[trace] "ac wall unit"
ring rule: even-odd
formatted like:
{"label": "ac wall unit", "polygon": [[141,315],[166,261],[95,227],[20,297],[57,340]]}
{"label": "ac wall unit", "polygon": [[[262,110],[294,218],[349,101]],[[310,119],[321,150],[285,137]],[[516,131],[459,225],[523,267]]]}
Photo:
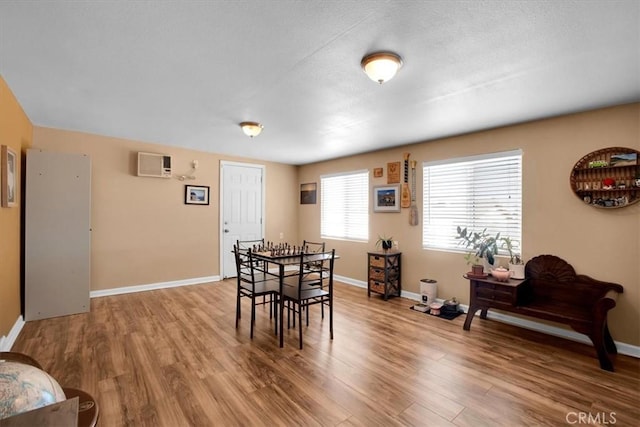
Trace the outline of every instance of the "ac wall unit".
{"label": "ac wall unit", "polygon": [[137,176],[166,178],[170,178],[172,173],[171,166],[171,156],[154,153],[138,152],[138,165]]}

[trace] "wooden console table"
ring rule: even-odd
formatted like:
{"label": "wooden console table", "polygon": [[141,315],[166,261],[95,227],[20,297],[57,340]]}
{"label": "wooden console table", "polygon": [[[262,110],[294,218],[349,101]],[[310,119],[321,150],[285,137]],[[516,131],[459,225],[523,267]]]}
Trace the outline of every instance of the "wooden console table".
{"label": "wooden console table", "polygon": [[482,277],[476,277],[466,275],[462,276],[470,281],[470,300],[469,307],[463,329],[468,331],[477,310],[481,310],[480,318],[485,319],[489,308],[503,309],[507,310],[516,306],[520,303],[524,297],[523,292],[517,292],[528,279],[517,280],[512,278],[507,282],[502,282],[495,280],[492,276]]}

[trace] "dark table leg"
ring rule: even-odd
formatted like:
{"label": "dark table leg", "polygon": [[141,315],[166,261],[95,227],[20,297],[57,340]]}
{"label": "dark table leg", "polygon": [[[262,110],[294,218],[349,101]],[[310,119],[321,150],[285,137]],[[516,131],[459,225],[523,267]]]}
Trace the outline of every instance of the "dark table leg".
{"label": "dark table leg", "polygon": [[467,315],[464,323],[463,328],[465,330],[470,330],[470,326],[473,319],[478,308],[470,305],[468,309]]}
{"label": "dark table leg", "polygon": [[284,336],[283,324],[284,308],[283,291],[284,269],[284,265],[280,263],[279,268],[279,323],[280,331],[279,337],[280,341],[279,345],[282,349],[284,345],[284,341],[283,334]]}

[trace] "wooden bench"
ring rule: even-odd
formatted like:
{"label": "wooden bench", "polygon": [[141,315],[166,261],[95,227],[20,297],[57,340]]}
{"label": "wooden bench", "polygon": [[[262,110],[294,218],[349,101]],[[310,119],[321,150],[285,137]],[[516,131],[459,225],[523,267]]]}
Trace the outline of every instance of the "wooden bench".
{"label": "wooden bench", "polygon": [[613,364],[609,355],[617,353],[617,349],[609,331],[607,321],[607,312],[615,306],[618,294],[623,293],[623,287],[618,284],[599,281],[585,275],[578,275],[572,266],[557,256],[549,255],[540,255],[530,260],[525,267],[525,279],[500,282],[491,277],[481,278],[466,276],[470,281],[470,302],[466,320],[463,329],[469,330],[475,312],[481,309],[481,318],[485,319],[489,308],[497,309],[568,325],[576,331],[588,336],[593,343],[602,369],[613,371]]}
{"label": "wooden bench", "polygon": [[576,274],[574,268],[561,258],[551,255],[540,255],[530,260],[525,267],[525,276],[527,280],[523,285],[522,305],[514,307],[514,312],[528,316],[565,324],[580,333],[587,335],[593,343],[602,369],[613,371],[613,364],[609,355],[618,352],[609,331],[607,320],[607,312],[615,307],[618,294],[623,293],[623,287],[619,284],[600,281],[585,275]]}

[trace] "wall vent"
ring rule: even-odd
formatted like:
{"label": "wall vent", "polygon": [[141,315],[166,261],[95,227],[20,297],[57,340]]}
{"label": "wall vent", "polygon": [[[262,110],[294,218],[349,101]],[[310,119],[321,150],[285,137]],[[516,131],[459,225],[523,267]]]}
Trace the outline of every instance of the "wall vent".
{"label": "wall vent", "polygon": [[149,177],[170,178],[172,173],[171,166],[171,157],[172,156],[154,153],[138,152],[138,162],[137,175],[140,176]]}

